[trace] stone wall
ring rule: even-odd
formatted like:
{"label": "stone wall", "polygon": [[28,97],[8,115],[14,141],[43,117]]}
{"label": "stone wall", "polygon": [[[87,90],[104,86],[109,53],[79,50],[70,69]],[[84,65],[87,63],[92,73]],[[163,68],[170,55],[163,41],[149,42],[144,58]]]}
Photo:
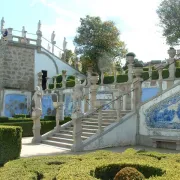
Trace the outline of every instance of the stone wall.
{"label": "stone wall", "polygon": [[33,91],[34,89],[34,48],[24,45],[18,46],[18,44],[8,44],[10,43],[2,44],[1,42],[0,47],[0,87],[2,88],[6,88],[17,89]]}

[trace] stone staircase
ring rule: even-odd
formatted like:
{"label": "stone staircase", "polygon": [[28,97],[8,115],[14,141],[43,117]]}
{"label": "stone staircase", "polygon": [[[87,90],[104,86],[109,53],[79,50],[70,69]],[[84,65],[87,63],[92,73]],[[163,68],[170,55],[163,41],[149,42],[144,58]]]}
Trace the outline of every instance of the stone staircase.
{"label": "stone staircase", "polygon": [[[49,137],[45,140],[42,141],[42,144],[45,144],[53,146],[59,147],[65,150],[71,150],[73,143],[73,125],[59,131],[58,133],[54,133],[51,137]],[[93,113],[95,114],[91,114],[90,116],[83,119],[82,120],[82,136],[81,136],[83,141],[87,139],[93,135],[97,133],[98,129],[98,113]],[[102,124],[103,128],[104,128],[117,121],[117,115],[116,110],[103,110],[102,113]],[[121,117],[122,117],[131,111],[121,111]]]}

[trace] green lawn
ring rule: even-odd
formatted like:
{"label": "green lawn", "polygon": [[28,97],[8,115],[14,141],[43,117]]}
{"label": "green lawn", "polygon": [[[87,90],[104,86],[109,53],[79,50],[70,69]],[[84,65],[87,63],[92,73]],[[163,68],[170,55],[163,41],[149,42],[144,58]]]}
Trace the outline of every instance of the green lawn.
{"label": "green lawn", "polygon": [[107,151],[98,151],[91,153],[80,155],[72,155],[50,156],[45,156],[30,158],[24,158],[8,162],[4,166],[0,168],[0,180],[60,180],[93,180],[97,179],[104,180],[112,180],[118,171],[124,167],[131,166],[129,167],[134,167],[144,175],[146,179],[155,180],[180,180],[180,154],[163,154],[155,152],[136,151],[133,149],[129,149],[122,153],[115,153]]}

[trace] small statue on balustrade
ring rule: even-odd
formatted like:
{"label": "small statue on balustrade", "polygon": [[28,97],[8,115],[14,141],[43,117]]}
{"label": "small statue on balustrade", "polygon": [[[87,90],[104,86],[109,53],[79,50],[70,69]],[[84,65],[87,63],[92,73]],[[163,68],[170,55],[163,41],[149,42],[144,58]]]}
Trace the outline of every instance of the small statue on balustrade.
{"label": "small statue on balustrade", "polygon": [[42,92],[39,86],[36,86],[35,92],[32,98],[33,103],[32,104],[32,111],[33,109],[32,115],[33,117],[37,117],[37,118],[41,116],[42,112]]}
{"label": "small statue on balustrade", "polygon": [[86,85],[86,79],[81,85],[81,83],[79,80],[73,89],[72,100],[73,98],[73,113],[79,111],[81,111],[81,102],[83,99],[84,94],[83,93],[83,89]]}

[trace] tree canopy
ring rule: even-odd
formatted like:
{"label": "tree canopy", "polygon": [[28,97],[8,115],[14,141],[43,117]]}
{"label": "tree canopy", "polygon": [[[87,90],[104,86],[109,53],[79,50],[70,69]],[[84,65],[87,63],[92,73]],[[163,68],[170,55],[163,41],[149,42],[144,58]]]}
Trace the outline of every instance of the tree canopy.
{"label": "tree canopy", "polygon": [[109,54],[107,55],[112,58],[109,59],[112,59],[118,56],[123,57],[124,57],[127,51],[126,52],[125,44],[124,42],[120,40],[119,35],[120,37],[120,32],[116,26],[115,25],[113,21],[104,21],[104,22],[99,18],[101,17],[96,17],[86,16],[85,18],[81,18],[80,21],[80,25],[77,30],[77,34],[74,39],[74,43],[76,47],[77,51],[77,54],[79,54],[86,59],[90,60],[94,66],[97,71],[98,69],[98,59],[105,55],[103,54]]}
{"label": "tree canopy", "polygon": [[167,44],[172,45],[174,45],[179,44],[180,32],[180,0],[163,0],[159,6],[157,12],[158,15],[160,19],[160,24],[163,29],[163,36],[167,37],[166,38]]}

